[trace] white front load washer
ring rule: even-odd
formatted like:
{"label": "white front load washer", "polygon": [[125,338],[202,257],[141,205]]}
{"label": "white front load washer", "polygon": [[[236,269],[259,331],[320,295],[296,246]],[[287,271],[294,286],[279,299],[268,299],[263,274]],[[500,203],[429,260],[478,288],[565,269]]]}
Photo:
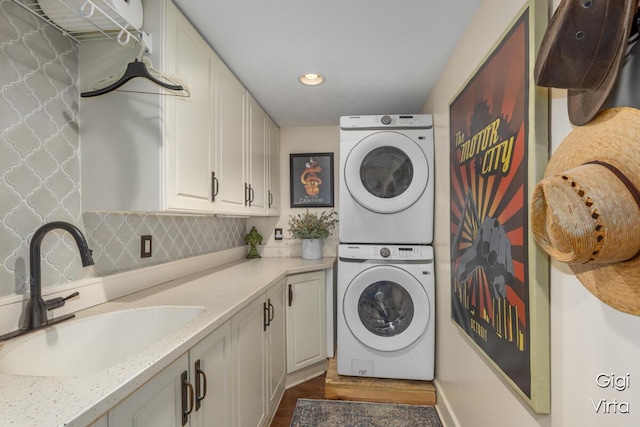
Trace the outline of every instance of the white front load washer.
{"label": "white front load washer", "polygon": [[339,242],[346,243],[431,244],[433,237],[434,174],[434,152],[433,119],[431,115],[345,116],[340,118],[340,213]]}
{"label": "white front load washer", "polygon": [[433,250],[431,246],[400,245],[341,245],[339,247],[337,301],[337,371],[340,375],[419,380],[432,380],[434,376],[435,316],[435,296]]}

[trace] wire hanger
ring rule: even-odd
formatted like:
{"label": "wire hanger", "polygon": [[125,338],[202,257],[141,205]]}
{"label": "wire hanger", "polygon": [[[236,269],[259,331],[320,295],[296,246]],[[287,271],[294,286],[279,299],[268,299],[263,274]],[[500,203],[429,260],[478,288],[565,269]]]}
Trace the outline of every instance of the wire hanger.
{"label": "wire hanger", "polygon": [[[118,89],[130,80],[137,77],[145,78],[151,81],[157,85],[173,92],[164,95],[170,95],[184,97],[190,97],[189,89],[185,85],[173,80],[162,74],[154,68],[149,58],[143,56],[145,51],[145,46],[142,42],[140,54],[133,61],[129,63],[123,75],[116,81],[102,88],[80,93],[82,97],[93,97],[102,95]],[[103,82],[112,80],[115,76],[111,76],[100,81]],[[149,93],[145,92],[120,89],[121,91],[143,93]],[[155,94],[158,92],[149,92]],[[159,76],[154,76],[153,73]]]}

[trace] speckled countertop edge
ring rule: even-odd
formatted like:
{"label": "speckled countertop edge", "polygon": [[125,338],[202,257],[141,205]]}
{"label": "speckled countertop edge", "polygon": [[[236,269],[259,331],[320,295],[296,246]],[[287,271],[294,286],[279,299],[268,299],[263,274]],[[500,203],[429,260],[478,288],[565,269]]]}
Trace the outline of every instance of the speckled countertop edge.
{"label": "speckled countertop edge", "polygon": [[[288,275],[329,268],[333,267],[335,259],[307,260],[296,258],[265,258],[253,260],[244,260],[194,274],[129,295],[76,313],[78,321],[91,316],[125,310],[156,306],[198,306],[206,309],[203,314],[175,330],[123,362],[102,371],[78,377],[47,377],[10,375],[0,372],[0,413],[5,424],[20,426],[85,426],[90,424],[166,367],[274,284]],[[24,341],[29,339],[30,334],[4,342],[0,350],[0,358]],[[50,328],[64,327],[64,323]],[[46,330],[33,333],[46,333]]]}

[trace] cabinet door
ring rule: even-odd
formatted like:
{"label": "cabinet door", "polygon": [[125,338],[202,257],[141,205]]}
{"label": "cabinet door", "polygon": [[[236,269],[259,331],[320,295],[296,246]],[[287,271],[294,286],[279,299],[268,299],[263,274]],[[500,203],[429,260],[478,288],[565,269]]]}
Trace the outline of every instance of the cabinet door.
{"label": "cabinet door", "polygon": [[166,97],[166,135],[165,156],[166,174],[165,183],[166,205],[168,209],[207,211],[213,211],[212,194],[212,174],[214,162],[214,118],[213,77],[217,59],[213,51],[172,3],[170,3],[167,18],[166,49],[166,72],[180,76],[189,89],[191,95],[187,98],[171,96]]}
{"label": "cabinet door", "polygon": [[291,373],[297,370],[326,359],[327,350],[326,323],[325,271],[314,272],[288,276],[286,280],[288,294],[286,323],[287,335],[286,339],[287,347],[287,373]]}
{"label": "cabinet door", "polygon": [[234,389],[233,393],[234,425],[241,427],[254,427],[262,425],[266,419],[265,378],[266,355],[265,340],[266,301],[264,297],[257,299],[238,313],[232,319],[232,334]]}
{"label": "cabinet door", "polygon": [[250,195],[249,212],[255,215],[266,215],[267,199],[267,166],[266,162],[267,156],[267,115],[252,97],[248,96],[248,151],[249,173],[247,180],[250,186]]}
{"label": "cabinet door", "polygon": [[108,427],[108,418],[107,414],[105,414],[95,421],[88,426],[90,427]]}
{"label": "cabinet door", "polygon": [[268,175],[267,200],[268,216],[278,216],[280,213],[280,131],[274,122],[268,119],[268,151],[267,155],[268,159]]}
{"label": "cabinet door", "polygon": [[184,425],[182,421],[182,381],[181,376],[188,368],[188,356],[185,354],[179,358],[109,412],[108,417],[109,426],[114,427],[174,427]]}
{"label": "cabinet door", "polygon": [[191,380],[195,388],[196,396],[196,404],[191,416],[191,427],[230,427],[232,423],[232,401],[231,382],[232,378],[231,371],[231,324],[227,322],[216,330],[190,350]]}
{"label": "cabinet door", "polygon": [[223,213],[246,213],[248,209],[246,201],[247,192],[244,186],[249,184],[246,180],[247,173],[245,169],[245,109],[247,93],[243,86],[228,69],[222,65],[215,74],[216,126],[216,163],[215,174],[217,181],[217,194],[214,199],[215,211]]}
{"label": "cabinet door", "polygon": [[267,389],[269,413],[273,413],[277,410],[277,406],[284,391],[284,386],[286,370],[285,363],[286,358],[285,349],[285,285],[284,280],[269,290],[267,294],[267,302],[269,310],[269,322],[267,330]]}

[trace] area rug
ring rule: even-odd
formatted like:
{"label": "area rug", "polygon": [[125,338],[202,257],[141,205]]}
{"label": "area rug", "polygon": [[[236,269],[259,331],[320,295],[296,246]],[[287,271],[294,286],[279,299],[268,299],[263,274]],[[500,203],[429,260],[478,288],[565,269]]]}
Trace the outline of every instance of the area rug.
{"label": "area rug", "polygon": [[443,427],[433,406],[428,406],[358,402],[335,400],[324,400],[298,399],[290,426],[295,427],[427,427]]}

